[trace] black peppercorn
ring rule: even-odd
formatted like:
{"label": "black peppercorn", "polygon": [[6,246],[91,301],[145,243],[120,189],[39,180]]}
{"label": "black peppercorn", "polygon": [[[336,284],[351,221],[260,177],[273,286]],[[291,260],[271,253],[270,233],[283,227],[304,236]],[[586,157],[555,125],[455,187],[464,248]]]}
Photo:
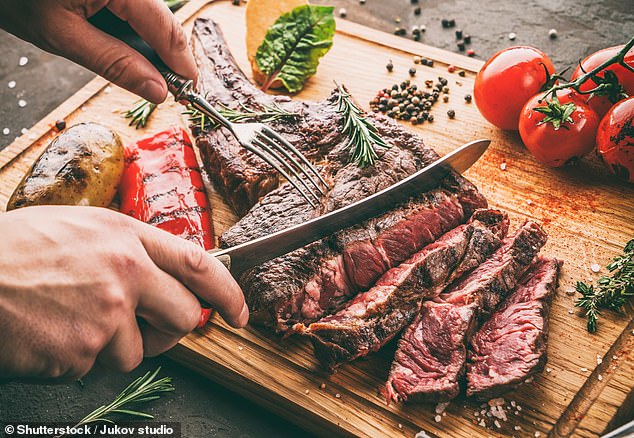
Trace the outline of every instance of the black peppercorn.
{"label": "black peppercorn", "polygon": [[469,34],[465,34],[463,39],[465,44],[470,44],[471,42],[471,36]]}
{"label": "black peppercorn", "polygon": [[383,113],[385,113],[387,110],[387,106],[385,105],[379,105],[378,109]]}
{"label": "black peppercorn", "polygon": [[450,23],[448,19],[442,19],[441,22],[442,27],[444,28],[448,28],[450,25]]}
{"label": "black peppercorn", "polygon": [[434,63],[434,61],[430,59],[428,59],[428,64],[426,64],[430,67],[433,67]]}
{"label": "black peppercorn", "polygon": [[393,90],[398,91],[399,88],[397,84],[395,84],[390,88]]}
{"label": "black peppercorn", "polygon": [[61,119],[60,119],[55,122],[55,126],[56,130],[60,131],[66,128],[66,124],[65,120]]}
{"label": "black peppercorn", "polygon": [[389,61],[386,65],[386,68],[388,72],[392,72],[394,67],[393,63],[391,62],[393,61]]}
{"label": "black peppercorn", "polygon": [[460,70],[458,73],[458,74],[460,77],[464,77],[466,76],[466,72],[464,70]]}
{"label": "black peppercorn", "polygon": [[456,22],[455,19],[450,19],[448,22],[448,27],[454,27],[456,26]]}
{"label": "black peppercorn", "polygon": [[445,102],[445,103],[449,101],[449,97],[448,95],[444,95],[443,98],[443,102]]}
{"label": "black peppercorn", "polygon": [[412,77],[416,75],[416,69],[413,67],[412,66],[409,70],[410,77],[411,75]]}
{"label": "black peppercorn", "polygon": [[421,9],[420,7],[416,7],[414,10],[414,14],[416,15],[420,15],[421,13]]}
{"label": "black peppercorn", "polygon": [[439,77],[438,79],[440,83],[444,86],[448,84],[448,80],[447,79],[443,77]]}
{"label": "black peppercorn", "polygon": [[460,29],[459,29],[455,31],[455,35],[458,40],[462,39],[463,35],[463,31]]}
{"label": "black peppercorn", "polygon": [[465,45],[465,41],[464,40],[460,40],[459,42],[458,40],[457,46],[460,51],[464,51],[466,49]]}
{"label": "black peppercorn", "polygon": [[450,119],[454,119],[455,117],[455,111],[452,109],[451,109],[447,111],[447,114]]}
{"label": "black peppercorn", "polygon": [[420,38],[420,33],[415,34],[413,36],[413,40],[418,41],[420,41],[421,37]]}
{"label": "black peppercorn", "polygon": [[432,122],[434,121],[434,116],[431,114],[429,114],[427,118],[427,121]]}
{"label": "black peppercorn", "polygon": [[472,99],[472,95],[470,94],[468,94],[464,96],[464,98],[466,102],[467,103],[471,103]]}
{"label": "black peppercorn", "polygon": [[241,1],[239,0],[233,0],[232,3],[235,6],[240,6]]}

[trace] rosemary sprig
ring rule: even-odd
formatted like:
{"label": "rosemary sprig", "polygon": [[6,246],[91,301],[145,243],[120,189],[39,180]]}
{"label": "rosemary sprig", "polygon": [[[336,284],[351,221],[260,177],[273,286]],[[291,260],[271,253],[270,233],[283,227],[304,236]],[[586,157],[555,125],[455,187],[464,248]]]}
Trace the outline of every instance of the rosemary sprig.
{"label": "rosemary sprig", "polygon": [[164,0],[164,1],[169,8],[170,10],[175,11],[177,10],[189,1],[190,0]]}
{"label": "rosemary sprig", "polygon": [[114,423],[112,416],[117,414],[150,419],[154,418],[152,415],[135,409],[136,405],[158,399],[165,393],[174,391],[171,377],[166,377],[155,380],[160,370],[160,367],[153,372],[149,372],[135,380],[118,395],[110,404],[102,406],[93,411],[76,424],[75,428],[86,424],[90,424],[98,422]]}
{"label": "rosemary sprig", "polygon": [[[222,105],[217,106],[218,111],[231,122],[241,123],[253,121],[264,122],[264,123],[287,118],[295,118],[300,116],[300,114],[288,112],[280,107],[276,104],[270,105],[261,105],[261,109],[257,110],[240,103],[240,109],[232,109]],[[188,115],[190,123],[202,130],[212,130],[218,128],[219,124],[213,119],[190,106],[189,105],[183,114]]]}
{"label": "rosemary sprig", "polygon": [[335,82],[338,92],[338,97],[335,103],[338,113],[340,113],[344,122],[343,131],[349,138],[348,148],[352,148],[351,158],[358,166],[362,168],[373,165],[378,156],[374,147],[388,148],[390,147],[381,137],[375,127],[367,120],[362,111],[353,101],[351,96],[342,86]]}
{"label": "rosemary sprig", "polygon": [[606,308],[613,311],[620,311],[628,298],[634,296],[634,238],[628,242],[624,248],[624,254],[615,258],[611,263],[607,265],[607,269],[612,273],[611,276],[603,276],[598,279],[596,288],[592,285],[588,285],[580,281],[576,285],[576,289],[582,296],[576,301],[575,306],[584,309],[588,319],[587,326],[589,332],[595,333],[597,328],[597,323],[601,308]]}
{"label": "rosemary sprig", "polygon": [[124,113],[124,117],[133,119],[129,122],[129,126],[136,125],[136,129],[145,127],[147,123],[149,118],[158,105],[143,99],[141,99],[134,104],[133,107],[128,110]]}

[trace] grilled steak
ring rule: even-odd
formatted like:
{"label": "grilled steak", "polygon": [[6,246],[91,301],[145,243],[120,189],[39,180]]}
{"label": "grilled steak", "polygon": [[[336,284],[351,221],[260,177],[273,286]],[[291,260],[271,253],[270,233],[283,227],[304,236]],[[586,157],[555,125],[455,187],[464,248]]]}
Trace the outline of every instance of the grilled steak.
{"label": "grilled steak", "polygon": [[435,301],[426,302],[414,323],[408,327],[399,343],[386,387],[386,392],[390,400],[428,401],[433,402],[450,400],[459,393],[461,380],[465,370],[467,346],[478,324],[478,318],[484,318],[494,310],[502,299],[512,290],[546,241],[546,235],[539,225],[533,222],[527,222],[494,253],[492,257],[466,276],[456,282]]}
{"label": "grilled steak", "polygon": [[525,274],[516,290],[505,300],[501,306],[473,337],[467,367],[467,395],[486,399],[498,396],[524,382],[529,376],[540,371],[546,363],[546,344],[548,333],[548,316],[551,302],[557,286],[558,275],[561,264],[558,260],[540,257]]}
{"label": "grilled steak", "polygon": [[301,324],[295,326],[296,330],[311,337],[317,357],[325,367],[332,369],[340,364],[376,351],[401,331],[418,313],[422,299],[435,296],[455,278],[474,268],[499,247],[508,229],[508,220],[505,214],[494,210],[477,210],[467,224],[456,227],[397,267],[391,269],[382,276],[371,289],[358,295],[336,314],[325,317],[307,327]]}
{"label": "grilled steak", "polygon": [[[227,130],[204,131],[192,126],[205,166],[218,190],[228,199],[243,218],[222,236],[221,245],[227,247],[300,223],[368,196],[401,180],[437,159],[438,155],[415,136],[390,119],[379,115],[368,116],[391,148],[377,151],[381,158],[373,165],[362,169],[350,161],[349,139],[341,134],[341,119],[332,104],[336,94],[321,102],[292,101],[286,97],[266,95],[255,88],[240,71],[229,53],[215,23],[199,18],[194,25],[192,44],[200,70],[199,88],[214,103],[233,108],[243,105],[260,109],[264,105],[276,105],[301,117],[274,121],[270,125],[313,161],[320,163],[320,171],[329,183],[330,188],[317,207],[313,208],[288,184],[280,184],[275,170],[253,154],[243,149]],[[360,290],[366,290],[385,272],[446,232],[467,220],[475,209],[486,207],[486,201],[473,185],[458,175],[451,175],[442,181],[439,187],[384,215],[266,263],[246,273],[240,280],[254,320],[271,324],[282,332],[298,322],[310,322],[337,308]]]}

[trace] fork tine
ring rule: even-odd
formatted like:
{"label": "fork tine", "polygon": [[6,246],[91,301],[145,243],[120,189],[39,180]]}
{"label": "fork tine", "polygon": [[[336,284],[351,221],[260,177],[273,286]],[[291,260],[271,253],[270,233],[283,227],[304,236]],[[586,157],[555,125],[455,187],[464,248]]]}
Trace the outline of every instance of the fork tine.
{"label": "fork tine", "polygon": [[288,163],[274,150],[271,147],[257,138],[255,136],[252,140],[255,144],[262,148],[269,154],[272,156],[294,176],[315,199],[319,200],[320,198],[306,183],[296,170]]}
{"label": "fork tine", "polygon": [[[314,209],[316,205],[306,192],[303,190],[278,163],[260,150],[249,143],[247,141],[241,145],[258,156],[273,167],[292,184],[294,188],[300,192],[301,194]],[[258,140],[256,139],[251,140],[268,153],[273,156],[274,152],[267,146]],[[300,179],[300,180],[304,186],[306,184]],[[277,159],[279,162],[279,154]]]}
{"label": "fork tine", "polygon": [[299,157],[300,159],[321,182],[324,186],[324,187],[328,188],[328,185],[324,179],[319,173],[313,165],[290,143],[276,132],[271,129],[266,125],[262,128],[262,132],[266,134],[271,138],[281,143],[289,150]]}
{"label": "fork tine", "polygon": [[[302,174],[306,177],[319,192],[321,195],[325,195],[325,191],[321,188],[319,184],[314,181],[311,177],[295,158],[286,151],[286,149],[273,140],[268,136],[258,132],[256,135],[264,142],[278,151],[288,160],[295,166],[299,169]],[[293,173],[311,193],[311,194],[316,195],[304,182],[300,175],[296,172],[294,167],[287,165],[287,166]]]}

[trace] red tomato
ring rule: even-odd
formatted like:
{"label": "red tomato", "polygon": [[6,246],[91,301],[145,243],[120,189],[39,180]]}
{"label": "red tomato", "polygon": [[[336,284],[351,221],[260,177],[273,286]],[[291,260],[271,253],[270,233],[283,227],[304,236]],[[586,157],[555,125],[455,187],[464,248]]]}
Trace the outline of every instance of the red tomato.
{"label": "red tomato", "polygon": [[[575,79],[590,71],[617,54],[624,46],[619,46],[608,48],[595,52],[583,60],[573,73],[571,80]],[[613,72],[626,93],[630,96],[634,96],[634,73],[619,64],[613,64],[605,69]],[[600,117],[604,116],[614,104],[607,96],[587,96],[587,102],[591,108],[595,110]],[[580,91],[587,91],[596,88],[597,84],[593,80],[589,80],[580,86]],[[626,53],[625,60],[626,64],[634,67],[634,48]],[[604,78],[603,71],[596,75]]]}
{"label": "red tomato", "polygon": [[525,46],[506,48],[489,59],[478,73],[475,81],[474,92],[475,101],[480,112],[488,121],[499,128],[507,130],[517,130],[520,113],[526,101],[538,92],[547,81],[546,69],[549,75],[554,74],[554,68],[551,61],[544,53],[537,49]]}
{"label": "red tomato", "polygon": [[539,93],[530,99],[523,108],[519,123],[519,129],[520,135],[525,145],[538,161],[550,167],[558,167],[574,161],[590,152],[594,148],[599,119],[597,115],[577,94],[570,90],[563,90],[557,93],[560,104],[574,103],[576,109],[570,115],[571,121],[564,121],[557,130],[551,122],[543,122],[546,116],[533,108],[547,106],[545,101],[539,102],[543,97],[543,93]]}
{"label": "red tomato", "polygon": [[634,182],[634,96],[616,103],[602,120],[599,126],[596,139],[597,149],[604,162],[611,171],[615,174],[630,182]]}

